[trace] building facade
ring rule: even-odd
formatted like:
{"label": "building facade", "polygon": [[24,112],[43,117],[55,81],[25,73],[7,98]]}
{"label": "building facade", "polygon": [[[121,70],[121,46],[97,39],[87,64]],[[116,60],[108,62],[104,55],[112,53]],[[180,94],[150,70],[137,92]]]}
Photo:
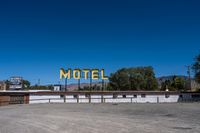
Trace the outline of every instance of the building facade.
{"label": "building facade", "polygon": [[68,92],[54,91],[4,91],[0,91],[0,105],[15,104],[26,104],[47,103],[170,103],[185,102],[189,102],[200,101],[200,93],[188,92],[167,92],[139,91],[106,91],[93,92],[81,91]]}

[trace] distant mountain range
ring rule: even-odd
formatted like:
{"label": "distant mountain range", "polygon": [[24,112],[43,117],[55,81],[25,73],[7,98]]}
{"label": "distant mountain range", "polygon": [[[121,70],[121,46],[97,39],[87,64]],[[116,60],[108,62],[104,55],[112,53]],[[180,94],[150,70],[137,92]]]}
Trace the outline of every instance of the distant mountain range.
{"label": "distant mountain range", "polygon": [[[78,89],[78,83],[75,83],[67,85],[68,92],[69,91],[73,91]],[[80,83],[80,87],[82,88],[85,87],[89,87],[89,85],[90,87],[90,83]],[[102,82],[92,82],[91,86],[92,85],[93,87],[94,85],[102,87],[100,86],[102,86]],[[64,87],[63,85],[62,87]],[[106,83],[105,82],[105,84],[106,84]]]}

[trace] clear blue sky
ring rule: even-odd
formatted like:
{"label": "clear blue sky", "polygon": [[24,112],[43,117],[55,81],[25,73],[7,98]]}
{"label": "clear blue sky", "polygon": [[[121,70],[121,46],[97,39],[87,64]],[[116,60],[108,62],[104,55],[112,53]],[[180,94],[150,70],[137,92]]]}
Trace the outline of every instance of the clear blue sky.
{"label": "clear blue sky", "polygon": [[59,79],[59,70],[61,67],[68,68],[104,68],[107,74],[116,70],[122,67],[141,66],[152,65],[155,70],[156,76],[170,75],[174,74],[181,75],[186,75],[186,70],[185,66],[193,63],[195,57],[200,51],[200,4],[199,0],[179,0],[169,0],[165,1],[161,0],[156,1],[152,0],[93,0],[89,1],[85,0],[62,1],[58,0],[26,0],[22,1],[18,0],[0,1],[0,80],[8,79],[10,76],[17,75],[29,80],[34,84],[40,79],[42,84],[58,83]]}

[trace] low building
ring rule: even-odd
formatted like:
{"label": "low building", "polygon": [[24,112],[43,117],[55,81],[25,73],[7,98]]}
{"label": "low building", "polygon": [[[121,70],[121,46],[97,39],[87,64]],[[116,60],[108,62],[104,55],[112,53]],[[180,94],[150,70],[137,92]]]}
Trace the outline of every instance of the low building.
{"label": "low building", "polygon": [[189,102],[200,101],[200,93],[196,92],[169,92],[161,91],[163,92],[157,91],[158,92],[152,91],[98,91],[94,92],[86,91],[73,91],[75,92],[67,91],[35,91],[32,92],[28,91],[0,91],[0,105],[15,104],[21,104],[48,103],[170,103],[185,102]]}
{"label": "low building", "polygon": [[61,85],[59,84],[57,84],[53,86],[53,90],[56,91],[63,91],[61,89]]}
{"label": "low building", "polygon": [[26,91],[27,92],[23,91],[0,91],[0,106],[12,104],[28,104],[29,102],[29,97],[30,93]]}
{"label": "low building", "polygon": [[30,93],[29,98],[29,102],[30,104],[35,103],[49,103],[47,102],[56,103],[173,103],[187,101],[199,101],[200,99],[200,93],[187,93],[175,92],[155,91],[98,91],[94,92],[86,91],[70,91],[66,92],[54,91],[55,92],[49,91],[51,92],[38,92]]}

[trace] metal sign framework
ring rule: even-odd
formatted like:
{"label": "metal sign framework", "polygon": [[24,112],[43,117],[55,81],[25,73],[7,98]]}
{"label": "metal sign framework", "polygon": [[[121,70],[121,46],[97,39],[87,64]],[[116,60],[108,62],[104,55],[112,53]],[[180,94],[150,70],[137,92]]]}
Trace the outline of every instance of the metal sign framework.
{"label": "metal sign framework", "polygon": [[[88,76],[89,80],[89,86],[91,92],[92,90],[92,79],[91,72],[89,78]],[[101,79],[101,85],[102,83],[101,87],[101,91],[104,91],[105,87],[105,80],[103,79]],[[81,78],[76,80],[79,82],[77,83],[79,91],[81,88],[80,83],[81,85],[81,79],[85,78],[81,75]],[[65,91],[69,90],[68,89],[68,80],[70,79],[65,78]]]}

